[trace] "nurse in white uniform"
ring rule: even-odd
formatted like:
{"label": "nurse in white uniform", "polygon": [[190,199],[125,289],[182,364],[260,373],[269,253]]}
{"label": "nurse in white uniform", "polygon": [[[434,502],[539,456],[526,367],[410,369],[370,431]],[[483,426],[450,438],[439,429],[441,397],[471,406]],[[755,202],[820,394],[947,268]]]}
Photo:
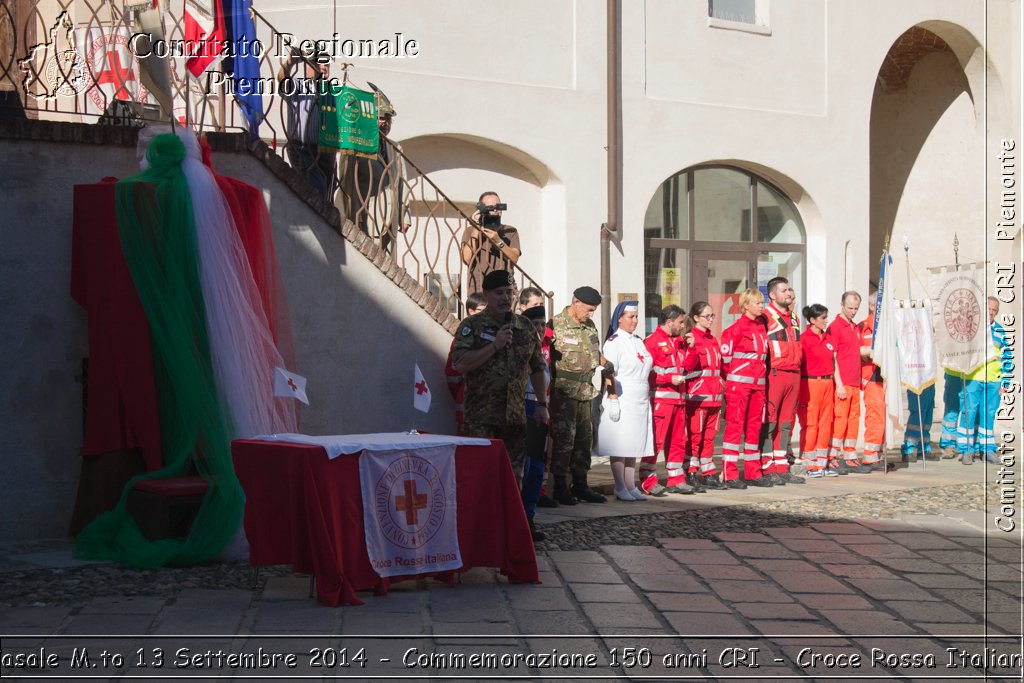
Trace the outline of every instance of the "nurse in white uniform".
{"label": "nurse in white uniform", "polygon": [[638,304],[634,301],[620,302],[613,314],[603,350],[604,359],[612,362],[615,369],[614,376],[605,378],[605,394],[602,400],[602,410],[598,433],[598,455],[610,456],[616,496],[619,500],[628,501],[644,500],[645,496],[637,487],[635,481],[635,459],[653,454],[653,429],[650,407],[648,378],[652,368],[653,360],[640,337],[634,333],[638,324]]}

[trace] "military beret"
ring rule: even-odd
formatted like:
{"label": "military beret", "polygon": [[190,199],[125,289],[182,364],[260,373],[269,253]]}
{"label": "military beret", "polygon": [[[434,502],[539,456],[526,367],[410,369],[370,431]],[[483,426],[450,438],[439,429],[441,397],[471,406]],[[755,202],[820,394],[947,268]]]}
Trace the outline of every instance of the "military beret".
{"label": "military beret", "polygon": [[588,286],[584,286],[577,288],[573,293],[573,297],[585,304],[596,306],[601,305],[601,296],[599,292],[593,288]]}
{"label": "military beret", "polygon": [[530,320],[544,320],[546,317],[546,310],[544,305],[538,305],[525,309],[522,313],[523,316]]}
{"label": "military beret", "polygon": [[488,272],[483,279],[482,288],[485,292],[507,286],[515,287],[513,276],[506,270],[501,269]]}

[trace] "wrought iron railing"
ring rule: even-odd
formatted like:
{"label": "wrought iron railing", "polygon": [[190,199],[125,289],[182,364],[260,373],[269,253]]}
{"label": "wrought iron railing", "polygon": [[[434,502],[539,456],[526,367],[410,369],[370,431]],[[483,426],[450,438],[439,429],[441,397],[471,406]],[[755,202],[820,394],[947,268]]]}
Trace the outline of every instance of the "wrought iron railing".
{"label": "wrought iron railing", "polygon": [[[177,48],[185,39],[184,0],[170,0],[153,9],[154,0],[2,0],[0,12],[0,116],[79,121],[88,123],[143,125],[146,120],[160,120],[204,131],[248,131],[248,125],[224,75],[214,66],[198,79],[187,74],[185,55]],[[396,264],[440,300],[445,300],[452,315],[462,316],[463,299],[469,294],[469,267],[463,257],[463,236],[481,229],[477,215],[466,211],[444,193],[393,141],[381,136],[382,151],[374,161],[315,150],[324,167],[334,170],[322,198],[339,209],[343,218],[377,242]],[[280,33],[258,11],[253,11],[257,39],[264,49],[258,54],[263,116],[254,134],[290,163],[287,147],[288,100],[278,90],[283,65],[287,76],[303,76],[304,60],[286,60],[278,51]],[[161,33],[170,54],[140,65],[138,34],[150,33]],[[511,263],[519,288],[535,287],[545,294],[549,315],[553,313],[553,295],[517,264]],[[341,65],[341,79],[347,81],[349,65]],[[499,247],[485,240],[480,250]],[[157,46],[149,45],[155,53],[164,54]]]}

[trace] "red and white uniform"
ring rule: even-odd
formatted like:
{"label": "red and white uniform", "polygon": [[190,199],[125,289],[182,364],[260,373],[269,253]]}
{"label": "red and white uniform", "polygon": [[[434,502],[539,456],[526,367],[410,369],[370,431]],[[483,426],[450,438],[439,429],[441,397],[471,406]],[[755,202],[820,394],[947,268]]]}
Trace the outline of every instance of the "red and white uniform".
{"label": "red and white uniform", "polygon": [[752,319],[744,315],[723,332],[721,347],[725,380],[726,422],[723,438],[723,467],[725,481],[738,479],[738,463],[741,446],[743,450],[744,479],[758,479],[761,475],[759,439],[765,411],[768,340],[763,318]]}
{"label": "red and white uniform", "polygon": [[711,333],[696,327],[692,330],[694,345],[686,348],[683,356],[686,384],[685,412],[689,435],[688,442],[688,472],[699,472],[703,477],[718,474],[713,459],[714,440],[718,431],[723,390],[722,369],[722,355],[719,343]]}
{"label": "red and white uniform", "polygon": [[859,432],[860,406],[860,334],[856,324],[839,314],[828,327],[827,335],[836,352],[836,362],[841,380],[846,392],[846,399],[840,399],[837,391],[834,402],[834,413],[832,437],[830,443],[829,462],[838,464],[841,457],[851,466],[859,465],[856,450]]}
{"label": "red and white uniform", "polygon": [[463,403],[465,390],[465,379],[454,367],[452,355],[454,348],[455,341],[453,339],[447,358],[445,368],[445,373],[447,380],[447,386],[455,402],[456,434],[462,436],[462,430],[464,415]]}
{"label": "red and white uniform", "polygon": [[826,466],[833,425],[834,399],[834,347],[824,333],[819,334],[809,327],[801,337],[803,355],[801,365],[801,388],[798,412],[801,428],[801,440],[800,445],[801,457],[809,471],[823,470]]}
{"label": "red and white uniform", "polygon": [[[654,438],[654,453],[641,459],[639,475],[643,491],[650,492],[657,483],[655,465],[658,452],[664,452],[667,472],[667,487],[685,483],[686,423],[684,402],[686,395],[685,386],[682,381],[684,375],[683,356],[679,337],[672,337],[660,326],[644,340],[644,345],[653,359],[653,365],[649,377],[650,398],[652,403]],[[673,384],[673,377],[678,377],[679,384]]]}
{"label": "red and white uniform", "polygon": [[[883,382],[879,368],[871,359],[861,356],[861,389],[864,399],[865,421],[863,463],[868,464],[879,462],[883,451],[886,415]],[[861,347],[872,347],[875,314],[870,314],[859,326],[859,338]]]}
{"label": "red and white uniform", "polygon": [[782,312],[771,303],[764,310],[769,346],[769,370],[767,394],[767,411],[768,433],[762,446],[761,465],[765,473],[786,473],[789,469],[787,457],[800,390],[800,366],[802,355],[800,340],[799,321],[791,311]]}

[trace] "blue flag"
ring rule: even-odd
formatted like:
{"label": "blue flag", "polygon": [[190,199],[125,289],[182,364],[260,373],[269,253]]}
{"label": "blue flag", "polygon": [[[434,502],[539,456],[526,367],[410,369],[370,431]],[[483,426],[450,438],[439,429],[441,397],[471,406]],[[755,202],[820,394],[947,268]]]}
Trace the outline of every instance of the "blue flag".
{"label": "blue flag", "polygon": [[254,48],[256,41],[256,30],[253,17],[250,13],[251,0],[221,0],[226,26],[226,40],[231,42],[230,56],[223,60],[224,71],[232,75],[236,102],[247,122],[251,139],[257,139],[260,124],[264,118],[263,104],[259,81],[260,67],[259,56]]}

